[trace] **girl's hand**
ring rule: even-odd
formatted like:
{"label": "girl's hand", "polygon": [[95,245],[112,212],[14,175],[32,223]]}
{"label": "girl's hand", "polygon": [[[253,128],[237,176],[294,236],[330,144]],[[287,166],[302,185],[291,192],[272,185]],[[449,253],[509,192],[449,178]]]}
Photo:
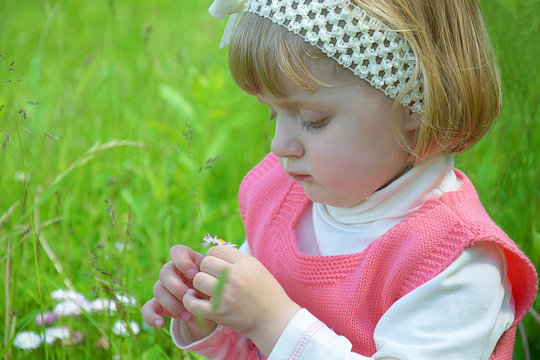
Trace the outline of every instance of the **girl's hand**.
{"label": "girl's hand", "polygon": [[202,299],[197,297],[194,290],[187,291],[182,299],[185,309],[194,314],[198,313],[202,316],[247,336],[268,357],[283,330],[300,307],[291,300],[277,281],[257,259],[234,248],[226,246],[217,246],[210,249],[205,257],[200,263],[200,271],[193,279],[193,288],[212,299]]}
{"label": "girl's hand", "polygon": [[199,266],[204,256],[183,245],[177,245],[172,247],[169,253],[171,261],[164,265],[159,274],[159,279],[154,286],[153,291],[154,298],[147,302],[142,308],[143,320],[151,326],[158,328],[162,328],[165,324],[164,316],[172,318],[179,318],[189,322],[193,317],[191,313],[187,311],[182,302],[183,297],[189,289],[193,288],[193,278],[199,271]]}

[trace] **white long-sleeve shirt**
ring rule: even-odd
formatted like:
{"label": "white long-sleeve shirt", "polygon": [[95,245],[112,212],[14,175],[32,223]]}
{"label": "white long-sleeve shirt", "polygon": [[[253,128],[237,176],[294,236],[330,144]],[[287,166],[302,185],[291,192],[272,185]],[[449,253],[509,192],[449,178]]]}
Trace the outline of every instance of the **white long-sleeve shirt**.
{"label": "white long-sleeve shirt", "polygon": [[[495,244],[484,244],[464,251],[450,266],[437,276],[403,297],[391,306],[378,322],[374,332],[374,338],[377,352],[370,358],[351,352],[352,346],[349,340],[336,334],[305,309],[300,310],[291,320],[284,330],[270,355],[268,360],[279,359],[363,359],[389,360],[394,359],[488,359],[502,333],[509,328],[514,319],[514,312],[509,284],[506,280],[504,257]],[[461,185],[453,171],[453,157],[440,154],[418,165],[386,187],[376,192],[356,206],[349,208],[336,208],[316,203],[306,209],[296,226],[298,247],[302,252],[313,255],[335,255],[361,252],[368,245],[421,206],[428,200],[458,189]],[[208,337],[192,344],[186,341],[189,337],[181,323],[174,320],[171,329],[176,345],[187,349],[212,337],[219,329]],[[303,349],[300,356],[291,356],[298,353],[297,346],[301,338]],[[252,254],[246,241],[239,249]],[[214,355],[220,359],[219,351]]]}

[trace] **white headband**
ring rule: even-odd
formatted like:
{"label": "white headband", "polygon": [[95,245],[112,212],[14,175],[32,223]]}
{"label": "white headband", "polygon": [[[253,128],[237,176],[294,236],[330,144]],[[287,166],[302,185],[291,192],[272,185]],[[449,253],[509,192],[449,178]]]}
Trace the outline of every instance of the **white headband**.
{"label": "white headband", "polygon": [[[210,14],[218,19],[230,16],[219,48],[226,46],[229,42],[239,16],[243,12],[250,12],[256,14],[284,27],[291,32],[298,35],[362,79],[392,98],[396,98],[413,77],[416,61],[414,54],[400,33],[390,30],[381,22],[347,0],[215,0],[209,9]],[[421,114],[423,95],[421,89],[421,81],[414,79],[414,84],[399,102],[416,112]]]}

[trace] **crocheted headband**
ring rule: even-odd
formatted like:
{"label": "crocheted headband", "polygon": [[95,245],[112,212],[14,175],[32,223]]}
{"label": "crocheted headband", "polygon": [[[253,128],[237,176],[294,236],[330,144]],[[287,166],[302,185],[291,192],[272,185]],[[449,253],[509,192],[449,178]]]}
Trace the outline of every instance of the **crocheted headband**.
{"label": "crocheted headband", "polygon": [[[254,13],[284,27],[291,32],[298,35],[310,44],[318,48],[325,54],[390,97],[395,99],[413,77],[416,60],[414,54],[401,34],[391,30],[380,21],[370,16],[356,5],[347,0],[215,0],[209,9],[210,14],[217,19],[230,16],[219,48],[226,46],[229,42],[239,16],[243,12]],[[400,99],[400,103],[407,106],[415,112],[421,113],[423,96],[420,81],[414,78],[414,86]]]}

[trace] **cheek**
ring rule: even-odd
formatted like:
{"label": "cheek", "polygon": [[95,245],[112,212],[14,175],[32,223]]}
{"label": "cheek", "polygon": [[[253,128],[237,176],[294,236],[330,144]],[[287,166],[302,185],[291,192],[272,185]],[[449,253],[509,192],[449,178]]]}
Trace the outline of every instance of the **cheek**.
{"label": "cheek", "polygon": [[334,142],[337,146],[327,147],[320,147],[313,151],[311,158],[311,167],[318,181],[327,187],[349,189],[354,188],[369,191],[375,190],[392,177],[403,167],[408,155],[391,137],[373,137],[367,136],[352,140]]}
{"label": "cheek", "polygon": [[358,173],[364,172],[366,160],[364,156],[361,155],[362,151],[358,145],[353,147],[338,143],[338,146],[326,147],[320,149],[320,151],[314,151],[311,160],[311,167],[315,175],[319,180],[328,184],[342,184],[347,181],[347,178],[356,177]]}

